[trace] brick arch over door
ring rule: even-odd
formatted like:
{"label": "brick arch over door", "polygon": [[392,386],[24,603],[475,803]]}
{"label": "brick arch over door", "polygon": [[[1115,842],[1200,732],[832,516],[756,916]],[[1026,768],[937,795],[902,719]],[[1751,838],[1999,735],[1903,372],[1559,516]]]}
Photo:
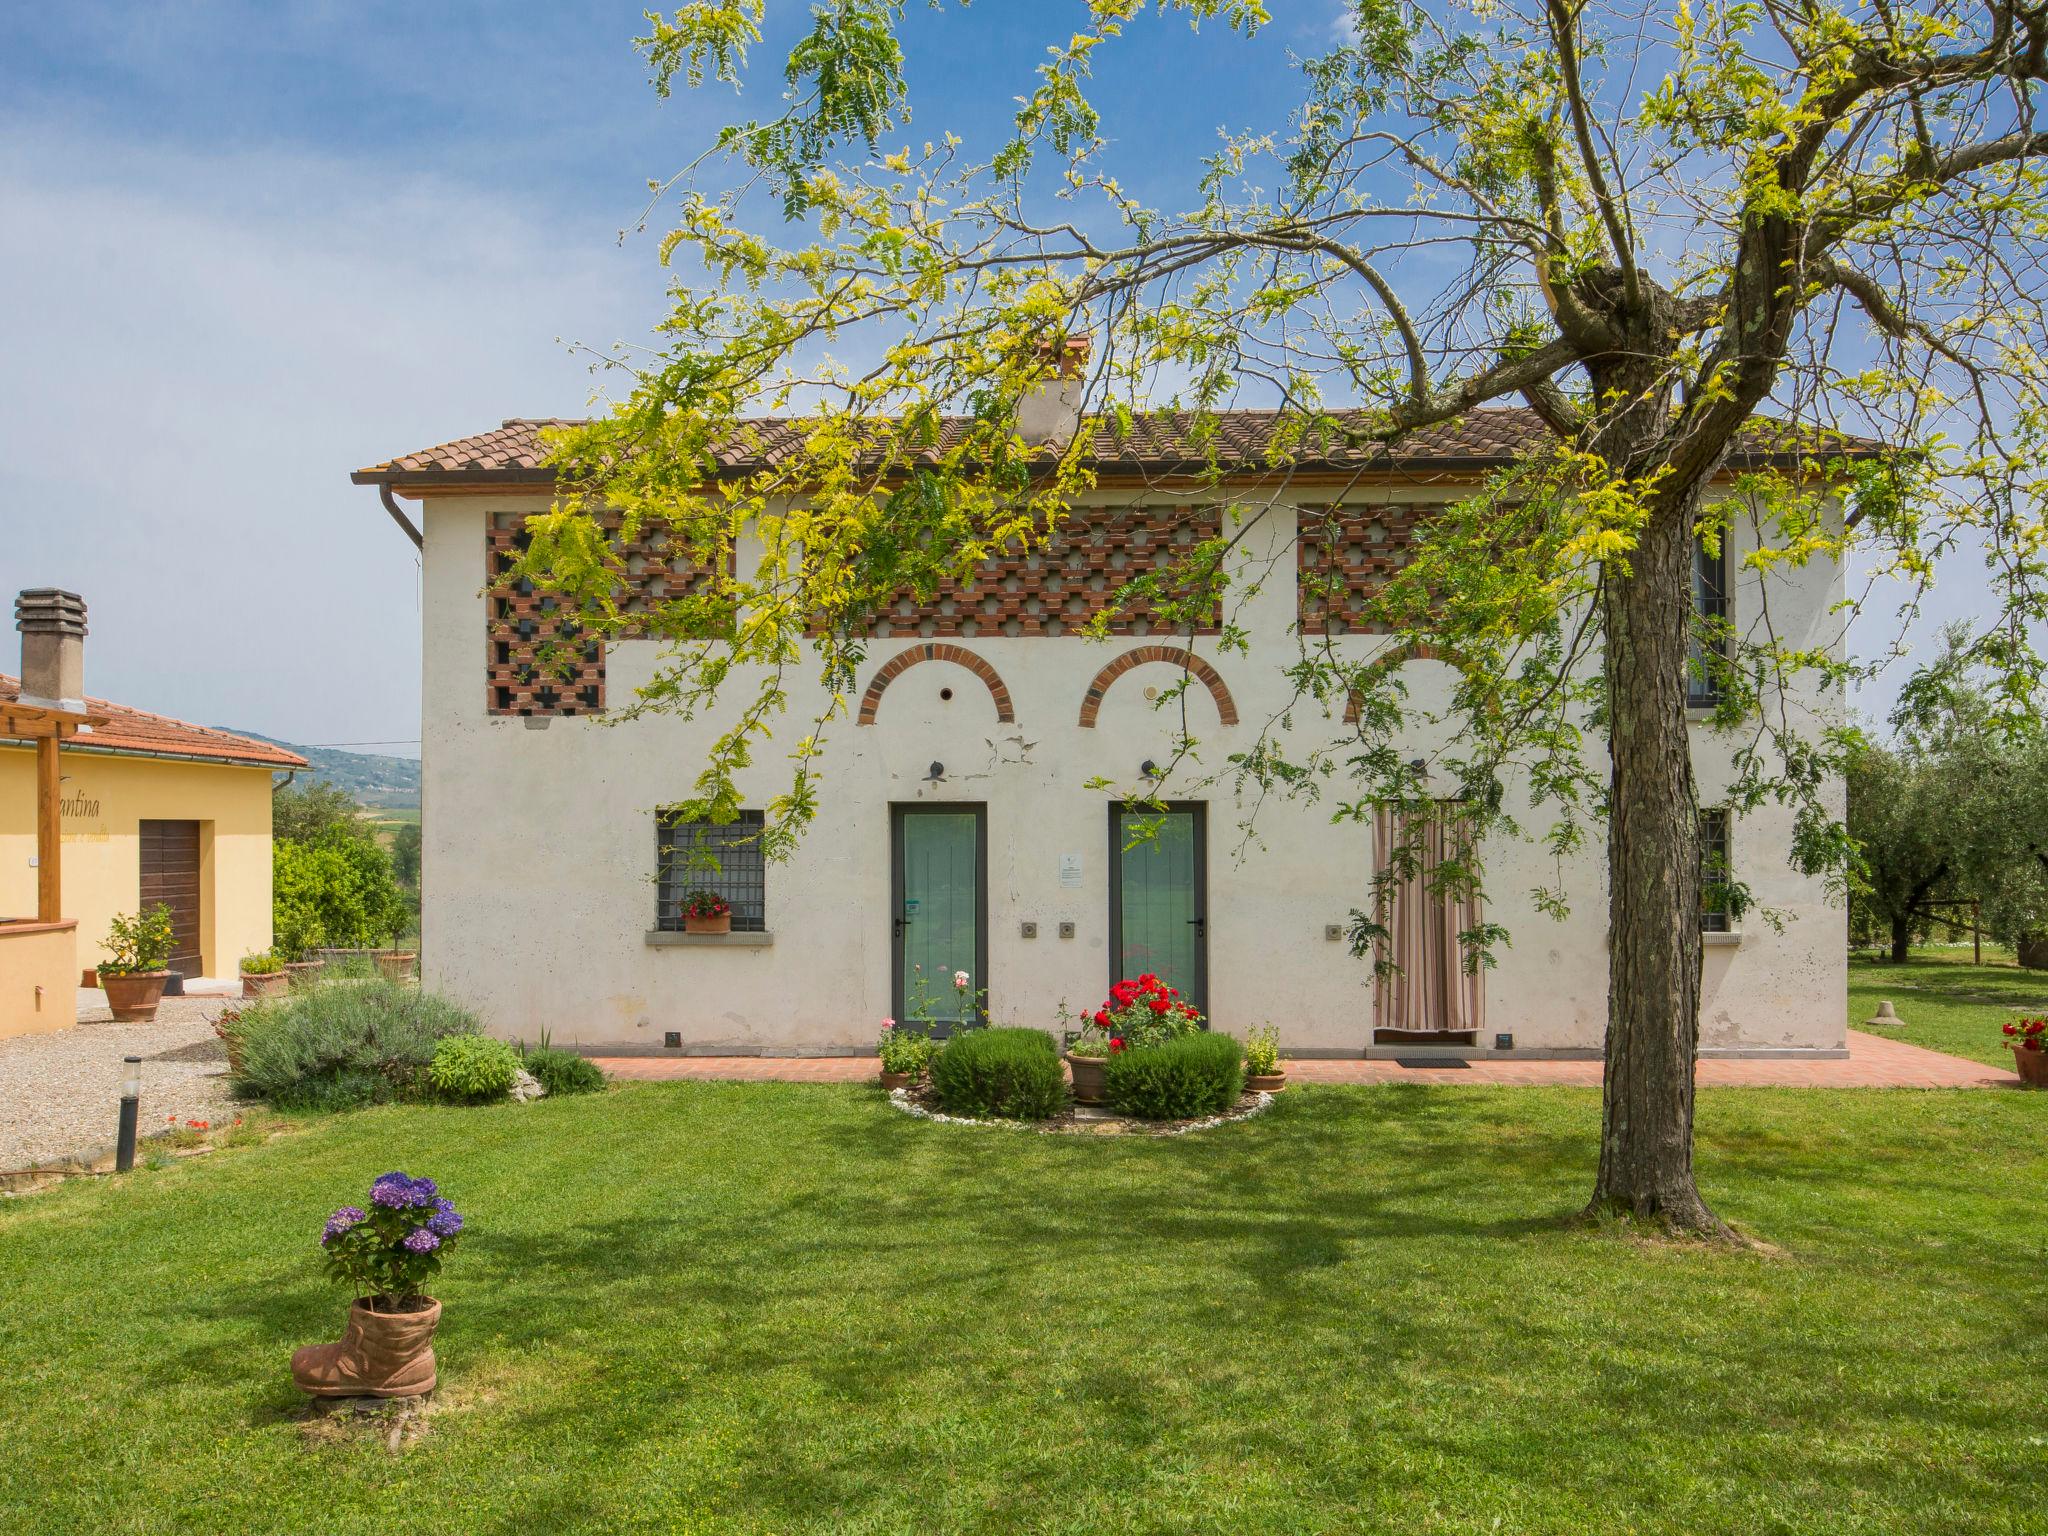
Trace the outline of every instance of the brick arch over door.
{"label": "brick arch over door", "polygon": [[[1441,649],[1424,644],[1415,644],[1396,649],[1374,658],[1375,662],[1394,669],[1411,661],[1440,660],[1454,666],[1460,665],[1454,656]],[[1355,691],[1347,695],[1347,701],[1343,719],[1345,724],[1358,724],[1360,716],[1360,697]]]}
{"label": "brick arch over door", "polygon": [[964,667],[984,682],[995,704],[999,722],[1014,723],[1015,717],[1009,691],[997,671],[985,658],[960,646],[941,642],[927,642],[910,646],[894,656],[880,668],[865,690],[857,716],[857,725],[873,725],[882,696],[893,681],[910,668],[928,661],[945,661]]}
{"label": "brick arch over door", "polygon": [[1080,728],[1095,728],[1102,701],[1111,684],[1124,673],[1146,663],[1161,662],[1179,667],[1190,673],[1206,687],[1217,708],[1220,722],[1227,726],[1237,724],[1239,717],[1232,697],[1221,676],[1211,664],[1187,649],[1155,644],[1137,647],[1113,659],[1098,672],[1085,694],[1078,721]]}

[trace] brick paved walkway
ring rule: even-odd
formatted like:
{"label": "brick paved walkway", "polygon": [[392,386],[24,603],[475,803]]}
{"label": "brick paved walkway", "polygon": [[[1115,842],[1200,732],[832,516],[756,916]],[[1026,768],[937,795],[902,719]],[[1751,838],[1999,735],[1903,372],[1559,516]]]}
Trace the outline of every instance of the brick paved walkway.
{"label": "brick paved walkway", "polygon": [[[2012,1072],[1851,1029],[1848,1058],[1836,1060],[1706,1059],[1698,1065],[1698,1082],[1703,1086],[1893,1087],[1943,1088],[2012,1086],[2018,1081]],[[1602,1075],[1599,1061],[1475,1060],[1462,1067],[1411,1068],[1390,1060],[1303,1060],[1288,1062],[1290,1077],[1296,1082],[1327,1084],[1414,1082],[1441,1084],[1598,1085]],[[599,1065],[616,1077],[632,1080],[722,1080],[810,1082],[871,1082],[879,1070],[873,1057],[771,1058],[770,1057],[598,1058]]]}

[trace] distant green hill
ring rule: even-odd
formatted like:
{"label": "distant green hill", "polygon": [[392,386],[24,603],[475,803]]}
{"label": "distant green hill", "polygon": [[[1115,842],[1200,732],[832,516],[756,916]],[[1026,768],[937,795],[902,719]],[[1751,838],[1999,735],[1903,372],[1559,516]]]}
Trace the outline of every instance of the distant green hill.
{"label": "distant green hill", "polygon": [[306,758],[311,766],[299,772],[297,782],[326,781],[344,790],[362,805],[376,809],[417,809],[421,803],[420,766],[416,759],[331,748],[304,746],[235,727],[222,728],[282,747]]}

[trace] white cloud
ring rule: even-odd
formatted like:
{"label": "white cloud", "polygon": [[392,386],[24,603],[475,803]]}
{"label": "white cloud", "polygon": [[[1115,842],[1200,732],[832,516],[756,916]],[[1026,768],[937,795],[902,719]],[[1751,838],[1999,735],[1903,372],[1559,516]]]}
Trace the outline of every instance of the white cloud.
{"label": "white cloud", "polygon": [[660,291],[646,242],[617,248],[611,227],[550,227],[530,216],[521,186],[468,187],[281,151],[195,155],[100,140],[45,124],[0,122],[0,276],[10,312],[0,377],[0,584],[72,586],[90,602],[89,688],[141,707],[315,742],[418,736],[418,624],[414,552],[349,470],[388,455],[493,425],[504,416],[582,410],[594,383],[556,336],[603,344],[646,335]]}

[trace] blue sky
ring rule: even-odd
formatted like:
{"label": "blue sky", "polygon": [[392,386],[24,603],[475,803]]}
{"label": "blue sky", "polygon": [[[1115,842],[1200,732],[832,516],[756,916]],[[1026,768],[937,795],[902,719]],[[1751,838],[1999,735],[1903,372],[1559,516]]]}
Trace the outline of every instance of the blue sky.
{"label": "blue sky", "polygon": [[[384,742],[409,752],[418,733],[417,565],[369,490],[347,484],[350,468],[519,416],[582,413],[598,383],[568,344],[643,339],[659,315],[663,284],[649,235],[618,239],[646,202],[646,182],[678,169],[736,109],[725,90],[657,100],[629,40],[644,28],[640,4],[172,0],[131,6],[70,1],[0,8],[0,273],[11,311],[0,363],[0,588],[55,584],[82,591],[93,609],[87,684],[95,693],[166,713],[316,743]],[[1296,93],[1288,55],[1328,47],[1340,0],[1275,0],[1276,24],[1255,41],[1148,20],[1101,58],[1095,94],[1120,149],[1115,169],[1141,198],[1175,202],[1195,152],[1224,127],[1279,126]],[[1045,43],[1081,14],[1079,0],[977,0],[969,11],[912,9],[907,38],[916,141],[950,128],[985,147],[1029,84]],[[773,67],[806,5],[778,2],[757,64]]]}

